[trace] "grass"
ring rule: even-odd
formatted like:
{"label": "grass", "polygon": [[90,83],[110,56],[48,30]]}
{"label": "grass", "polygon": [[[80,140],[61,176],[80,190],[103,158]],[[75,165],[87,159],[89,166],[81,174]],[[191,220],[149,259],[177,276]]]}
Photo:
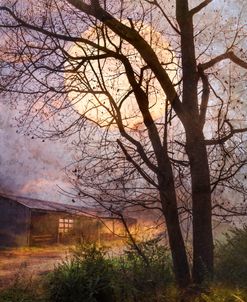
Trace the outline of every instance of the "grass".
{"label": "grass", "polygon": [[9,287],[5,288],[0,291],[0,302],[52,302],[47,300],[45,288],[42,279],[32,279],[32,277],[26,278],[25,276],[21,276],[19,275]]}
{"label": "grass", "polygon": [[120,255],[110,256],[105,249],[92,244],[82,245],[73,250],[69,257],[57,265],[54,271],[41,277],[25,279],[21,274],[11,286],[0,292],[0,302],[125,302],[247,302],[247,258],[247,227],[240,231],[236,230],[226,237],[224,243],[218,244],[216,250],[216,277],[214,283],[208,284],[205,291],[201,292],[192,287],[183,292],[179,291],[175,286],[170,255],[169,251],[159,244],[157,239],[137,243],[144,256],[139,254],[132,246],[128,246],[124,253]]}
{"label": "grass", "polygon": [[[183,301],[190,302],[247,302],[247,290],[227,287],[221,284],[217,285],[215,284],[208,289],[207,293],[202,293],[201,295],[188,298],[188,299],[181,300],[181,294],[175,286],[171,284],[162,291],[158,292],[156,296],[151,294],[143,299],[142,298],[138,300],[134,299],[127,299],[123,296],[121,302],[140,302],[144,301],[153,302],[179,302]],[[29,286],[25,286],[18,284],[13,285],[7,289],[3,290],[0,294],[0,302],[54,302],[57,301],[47,295],[47,279],[43,280],[40,280],[39,284],[35,283],[29,284]],[[82,302],[91,301],[87,300],[79,299],[81,300],[71,300],[74,302],[78,301]],[[66,300],[64,301],[69,302],[70,300]],[[98,301],[103,302],[103,299]],[[106,302],[111,301],[109,300],[105,300]]]}

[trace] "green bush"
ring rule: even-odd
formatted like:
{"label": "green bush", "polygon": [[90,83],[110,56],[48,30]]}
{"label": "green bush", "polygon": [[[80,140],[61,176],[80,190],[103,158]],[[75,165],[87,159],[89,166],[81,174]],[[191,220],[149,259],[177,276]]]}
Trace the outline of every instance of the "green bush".
{"label": "green bush", "polygon": [[[179,301],[202,302],[242,302],[247,301],[247,289],[246,285],[247,275],[246,270],[247,248],[247,227],[242,230],[236,230],[226,237],[226,242],[217,244],[216,276],[218,284],[214,284],[203,293],[186,290],[182,292],[176,288],[172,269],[170,254],[165,247],[159,244],[159,238],[137,243],[138,251],[134,245],[129,245],[122,255],[114,258],[108,257],[105,250],[93,244],[85,244],[74,250],[72,256],[61,262],[49,276],[43,276],[45,284],[41,279],[34,284],[32,280],[24,280],[21,275],[12,287],[0,292],[0,302],[107,302],[175,302]],[[40,284],[46,286],[46,291],[41,287],[36,286]]]}
{"label": "green bush", "polygon": [[46,298],[39,298],[32,293],[31,293],[24,289],[11,287],[11,288],[6,289],[1,292],[0,293],[0,302],[43,302],[45,301],[44,299]]}
{"label": "green bush", "polygon": [[131,245],[122,256],[112,258],[108,258],[104,250],[93,245],[84,245],[74,251],[72,256],[59,264],[51,275],[48,287],[49,297],[52,302],[103,302],[152,301],[155,296],[156,302],[164,292],[166,287],[173,282],[173,277],[170,258],[165,248],[159,245],[158,240],[149,240],[149,241],[138,243],[138,246],[144,255],[144,259]]}
{"label": "green bush", "polygon": [[129,245],[129,247],[125,252],[123,256],[115,260],[115,273],[117,277],[114,282],[115,286],[115,291],[118,301],[151,301],[153,300],[158,301],[164,293],[166,288],[174,281],[172,270],[171,261],[168,251],[164,247],[159,244],[159,239],[153,239],[136,244],[141,252],[141,255],[133,245]]}
{"label": "green bush", "polygon": [[232,286],[233,285],[247,288],[247,228],[246,226],[242,229],[236,229],[227,234],[225,242],[217,244],[216,249],[215,270],[216,280],[227,284]]}
{"label": "green bush", "polygon": [[49,284],[49,294],[51,302],[109,302],[114,301],[113,293],[113,289],[111,284],[112,268],[110,261],[105,258],[104,251],[92,244],[90,245],[84,245],[77,249],[72,257],[67,259],[57,266],[53,273],[51,274]]}
{"label": "green bush", "polygon": [[17,276],[12,285],[7,288],[2,289],[0,292],[0,302],[43,302],[47,301],[44,294],[41,289],[41,283],[38,284],[31,279],[28,278],[28,279],[23,276]]}

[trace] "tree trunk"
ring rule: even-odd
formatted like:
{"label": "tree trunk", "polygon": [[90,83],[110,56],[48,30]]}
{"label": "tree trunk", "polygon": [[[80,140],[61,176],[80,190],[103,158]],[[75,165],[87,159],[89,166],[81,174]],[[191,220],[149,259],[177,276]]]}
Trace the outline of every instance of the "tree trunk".
{"label": "tree trunk", "polygon": [[[184,241],[181,230],[179,221],[176,196],[173,179],[165,183],[165,179],[162,179],[162,177],[159,177],[160,188],[165,188],[165,190],[161,189],[160,192],[160,196],[163,212],[166,222],[167,229],[170,247],[172,255],[174,271],[177,283],[179,287],[184,288],[188,286],[191,282],[190,272]],[[166,173],[168,172],[167,170],[172,170],[166,167]]]}
{"label": "tree trunk", "polygon": [[200,117],[197,92],[198,78],[194,40],[193,16],[189,12],[188,0],[176,0],[176,15],[181,31],[181,47],[182,57],[183,79],[183,104],[185,109],[184,118],[184,124],[186,135],[186,151],[189,157],[192,185],[192,205],[193,227],[193,282],[200,284],[204,280],[207,274],[211,275],[213,272],[213,243],[211,213],[211,198],[210,177],[206,147],[204,142],[203,127],[200,121]]}
{"label": "tree trunk", "polygon": [[[140,110],[142,113],[145,126],[148,130],[148,134],[157,160],[157,174],[159,186],[159,190],[163,212],[166,222],[169,240],[173,261],[173,265],[177,283],[181,288],[188,286],[191,280],[189,266],[185,247],[180,226],[178,214],[176,193],[174,185],[174,177],[170,160],[168,154],[166,143],[162,146],[159,134],[148,107],[149,101],[142,89],[138,86],[134,91]],[[130,82],[134,81],[133,76],[131,78],[131,70],[128,74]],[[134,87],[135,83],[133,83]]]}
{"label": "tree trunk", "polygon": [[213,246],[212,223],[211,195],[210,180],[207,153],[203,133],[198,128],[194,128],[187,137],[187,144],[186,149],[189,159],[191,172],[192,186],[192,205],[193,227],[193,267],[192,274],[194,283],[199,284],[203,282],[206,277],[211,277],[213,273]]}

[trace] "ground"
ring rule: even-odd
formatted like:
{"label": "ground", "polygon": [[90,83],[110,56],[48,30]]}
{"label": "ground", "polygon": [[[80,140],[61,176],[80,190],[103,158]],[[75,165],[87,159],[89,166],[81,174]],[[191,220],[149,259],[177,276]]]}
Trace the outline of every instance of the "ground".
{"label": "ground", "polygon": [[53,270],[54,266],[63,259],[69,254],[70,248],[63,246],[56,246],[54,247],[32,248],[20,248],[16,249],[0,250],[0,289],[1,289],[12,284],[21,277],[32,278],[39,276]]}

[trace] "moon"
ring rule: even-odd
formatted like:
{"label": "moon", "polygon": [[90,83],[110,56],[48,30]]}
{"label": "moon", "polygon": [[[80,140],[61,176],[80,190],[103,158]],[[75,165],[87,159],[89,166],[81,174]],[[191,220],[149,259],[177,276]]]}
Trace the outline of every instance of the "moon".
{"label": "moon", "polygon": [[[139,109],[132,89],[127,77],[124,65],[114,57],[107,57],[104,51],[95,48],[84,43],[75,43],[69,47],[68,51],[70,59],[65,65],[65,84],[67,88],[68,98],[75,110],[80,114],[84,116],[90,121],[96,123],[101,127],[108,127],[112,129],[118,127],[119,119],[124,126],[132,130],[139,129],[143,123],[143,118]],[[133,68],[137,82],[139,82],[142,89],[147,92],[149,99],[149,110],[154,120],[157,120],[164,116],[166,103],[166,98],[158,82],[151,71],[135,48],[127,42],[120,39],[115,33],[108,31],[103,35],[95,29],[83,32],[83,38],[90,40],[104,48],[110,49],[112,51],[117,51],[127,57]],[[169,45],[162,35],[154,30],[150,25],[140,26],[139,32],[144,39],[152,46],[156,53],[158,58],[163,65],[172,81],[177,80],[177,64],[174,53],[170,50]]]}

